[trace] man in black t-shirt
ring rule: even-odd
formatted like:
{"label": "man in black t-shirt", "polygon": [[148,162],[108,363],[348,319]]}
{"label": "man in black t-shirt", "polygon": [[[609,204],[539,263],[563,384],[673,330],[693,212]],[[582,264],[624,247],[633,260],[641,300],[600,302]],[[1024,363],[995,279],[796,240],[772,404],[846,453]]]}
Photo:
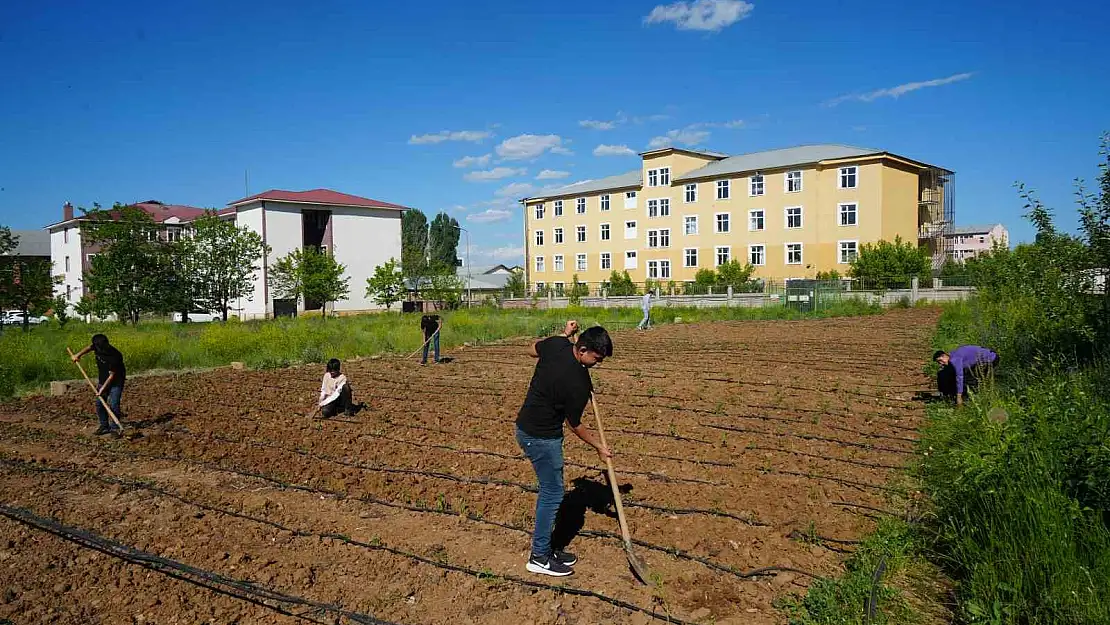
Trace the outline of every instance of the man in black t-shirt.
{"label": "man in black t-shirt", "polygon": [[[94,353],[98,371],[98,396],[103,397],[117,418],[121,418],[120,406],[126,375],[124,360],[120,351],[110,344],[105,334],[95,334],[91,340],[91,344],[72,356],[75,363],[82,357],[90,352]],[[108,413],[98,398],[95,403],[100,426],[94,434],[101,435],[119,431],[110,423]]]}
{"label": "man in black t-shirt", "polygon": [[424,338],[423,352],[421,364],[426,364],[429,350],[429,341],[434,347],[434,363],[440,363],[440,330],[442,327],[442,319],[437,315],[423,315],[421,322],[421,328],[423,332]]}
{"label": "man in black t-shirt", "polygon": [[539,487],[531,552],[526,568],[531,572],[555,576],[572,575],[576,558],[572,553],[552,550],[551,538],[556,516],[564,495],[563,470],[563,421],[567,422],[572,432],[582,440],[596,449],[603,459],[611,456],[611,452],[582,421],[581,417],[591,397],[592,383],[588,369],[613,354],[612,340],[604,328],[597,326],[587,329],[574,343],[572,338],[578,331],[577,321],[568,321],[562,335],[536,341],[528,352],[538,360],[527,394],[516,421],[516,439],[535,470]]}

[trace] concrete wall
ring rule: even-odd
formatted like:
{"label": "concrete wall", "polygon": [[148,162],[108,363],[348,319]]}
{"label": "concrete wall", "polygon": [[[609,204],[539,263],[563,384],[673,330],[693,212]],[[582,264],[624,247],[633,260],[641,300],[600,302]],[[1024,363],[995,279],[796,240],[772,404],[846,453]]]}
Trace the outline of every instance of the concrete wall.
{"label": "concrete wall", "polygon": [[[82,243],[80,229],[76,227],[64,226],[50,232],[50,249],[52,265],[52,275],[63,275],[63,283],[54,286],[54,294],[66,295],[68,286],[70,306],[74,306],[83,297],[83,268],[84,264]],[[66,271],[66,257],[69,257],[69,271]]]}
{"label": "concrete wall", "polygon": [[346,274],[350,279],[349,300],[334,303],[336,312],[348,312],[382,309],[365,295],[367,279],[373,275],[375,267],[385,263],[391,258],[401,260],[401,211],[377,209],[335,207],[332,214],[332,232],[335,258],[346,267]]}
{"label": "concrete wall", "polygon": [[[254,290],[252,297],[240,299],[235,305],[236,310],[230,312],[230,314],[237,314],[241,319],[262,318],[267,314],[267,300],[263,277],[263,263],[259,262],[259,269],[253,274]],[[235,222],[238,227],[246,227],[260,235],[262,234],[262,211],[261,206],[257,204],[253,206],[240,208],[235,215]],[[271,263],[274,257],[271,252],[269,258]]]}

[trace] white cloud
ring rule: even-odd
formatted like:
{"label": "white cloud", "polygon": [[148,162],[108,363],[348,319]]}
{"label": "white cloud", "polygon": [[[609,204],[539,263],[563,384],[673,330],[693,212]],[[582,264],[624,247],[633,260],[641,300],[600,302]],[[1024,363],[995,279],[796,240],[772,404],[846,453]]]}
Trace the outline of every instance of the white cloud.
{"label": "white cloud", "polygon": [[468,208],[465,206],[456,204],[442,210],[445,212],[458,214],[467,212]]}
{"label": "white cloud", "polygon": [[733,121],[721,122],[703,122],[691,124],[686,127],[687,129],[694,130],[701,128],[717,128],[736,129],[744,126],[745,122],[742,120],[731,120]]}
{"label": "white cloud", "polygon": [[523,246],[514,246],[510,245],[495,247],[487,247],[475,245],[471,248],[472,266],[478,266],[484,264],[522,264],[524,255],[524,250]]}
{"label": "white cloud", "polygon": [[617,121],[580,120],[578,124],[582,127],[598,130],[610,130],[616,127]]}
{"label": "white cloud", "polygon": [[668,131],[666,135],[653,137],[647,146],[651,149],[657,149],[670,146],[677,143],[689,146],[697,145],[705,141],[709,137],[710,133],[704,130],[699,130],[696,125],[677,130]]}
{"label": "white cloud", "polygon": [[466,216],[466,221],[477,223],[490,223],[507,220],[511,218],[513,213],[508,210],[491,208],[482,212],[471,214]]}
{"label": "white cloud", "polygon": [[841,96],[825,102],[826,106],[835,106],[844,102],[851,101],[870,102],[884,97],[897,98],[908,93],[925,88],[937,87],[970,79],[975,74],[971,72],[966,72],[943,78],[907,83],[893,87],[881,89],[861,94],[853,94]]}
{"label": "white cloud", "polygon": [[456,131],[449,131],[445,130],[437,133],[432,133],[421,135],[412,135],[407,143],[415,145],[426,144],[435,144],[447,141],[458,141],[479,142],[492,136],[492,133],[488,131],[476,131],[472,130]]}
{"label": "white cloud", "polygon": [[453,166],[457,168],[465,168],[479,166],[484,166],[488,165],[492,157],[491,153],[480,156],[466,156],[453,162]]}
{"label": "white cloud", "polygon": [[573,155],[574,153],[569,149],[565,147],[561,146],[557,146],[550,149],[551,153],[555,154],[566,155]]}
{"label": "white cloud", "polygon": [[498,197],[508,198],[509,197],[523,197],[534,190],[535,187],[530,183],[522,182],[514,182],[516,183],[511,183],[497,190],[495,193]]}
{"label": "white cloud", "polygon": [[600,144],[593,151],[593,156],[627,156],[636,155],[636,152],[625,145],[614,145]]}
{"label": "white cloud", "polygon": [[567,153],[566,149],[562,147],[562,138],[557,135],[543,135],[523,134],[503,140],[495,149],[496,153],[504,160],[518,160],[533,159],[549,151],[557,153]]}
{"label": "white cloud", "polygon": [[569,176],[570,172],[556,170],[544,169],[536,177],[537,180],[557,179],[565,178]]}
{"label": "white cloud", "polygon": [[490,170],[480,170],[469,172],[463,176],[465,180],[475,182],[499,180],[505,178],[518,175],[524,175],[527,170],[523,168],[496,167]]}
{"label": "white cloud", "polygon": [[644,19],[645,24],[652,24],[673,22],[678,30],[689,30],[717,32],[749,16],[754,8],[752,3],[741,0],[696,0],[692,2],[679,1],[668,5],[657,5]]}

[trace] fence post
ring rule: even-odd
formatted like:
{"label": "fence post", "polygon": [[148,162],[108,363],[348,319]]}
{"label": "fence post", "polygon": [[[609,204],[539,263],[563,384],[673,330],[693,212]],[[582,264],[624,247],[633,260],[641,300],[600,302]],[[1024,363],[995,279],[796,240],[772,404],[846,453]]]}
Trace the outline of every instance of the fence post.
{"label": "fence post", "polygon": [[708,295],[713,295],[713,288],[712,286],[708,286]]}
{"label": "fence post", "polygon": [[918,300],[919,296],[919,276],[914,276],[911,281],[911,294],[910,298],[912,303],[916,304]]}
{"label": "fence post", "polygon": [[733,288],[730,284],[727,288],[727,305],[732,307],[733,299]]}

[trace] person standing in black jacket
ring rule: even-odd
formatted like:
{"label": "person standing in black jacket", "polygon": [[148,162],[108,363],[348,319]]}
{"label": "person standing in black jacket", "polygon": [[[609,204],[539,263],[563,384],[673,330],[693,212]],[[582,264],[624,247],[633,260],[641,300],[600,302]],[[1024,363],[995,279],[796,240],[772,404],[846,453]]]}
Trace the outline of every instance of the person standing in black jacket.
{"label": "person standing in black jacket", "polygon": [[422,316],[421,323],[421,327],[424,337],[423,353],[422,358],[421,365],[426,365],[429,351],[429,342],[434,346],[434,362],[438,364],[440,361],[440,333],[443,323],[442,319],[437,315],[431,314]]}
{"label": "person standing in black jacket", "polygon": [[603,460],[613,455],[597,435],[582,422],[582,415],[591,398],[592,382],[588,370],[613,354],[612,339],[600,325],[587,329],[574,341],[572,337],[578,332],[577,321],[567,321],[563,334],[536,341],[528,351],[531,356],[538,359],[526,396],[517,418],[515,432],[517,441],[534,468],[539,486],[531,551],[526,567],[529,572],[561,577],[572,574],[577,558],[568,552],[553,550],[551,539],[556,517],[564,495],[563,468],[563,426],[564,420],[575,435],[595,449]]}
{"label": "person standing in black jacket", "polygon": [[[103,397],[118,419],[122,419],[120,410],[122,395],[126,378],[126,370],[123,357],[120,351],[109,343],[105,334],[94,334],[90,345],[73,355],[72,359],[75,364],[86,354],[93,351],[98,369],[98,397]],[[100,427],[95,431],[95,435],[102,435],[114,432],[117,436],[120,432],[110,422],[108,412],[98,398],[95,403]]]}

